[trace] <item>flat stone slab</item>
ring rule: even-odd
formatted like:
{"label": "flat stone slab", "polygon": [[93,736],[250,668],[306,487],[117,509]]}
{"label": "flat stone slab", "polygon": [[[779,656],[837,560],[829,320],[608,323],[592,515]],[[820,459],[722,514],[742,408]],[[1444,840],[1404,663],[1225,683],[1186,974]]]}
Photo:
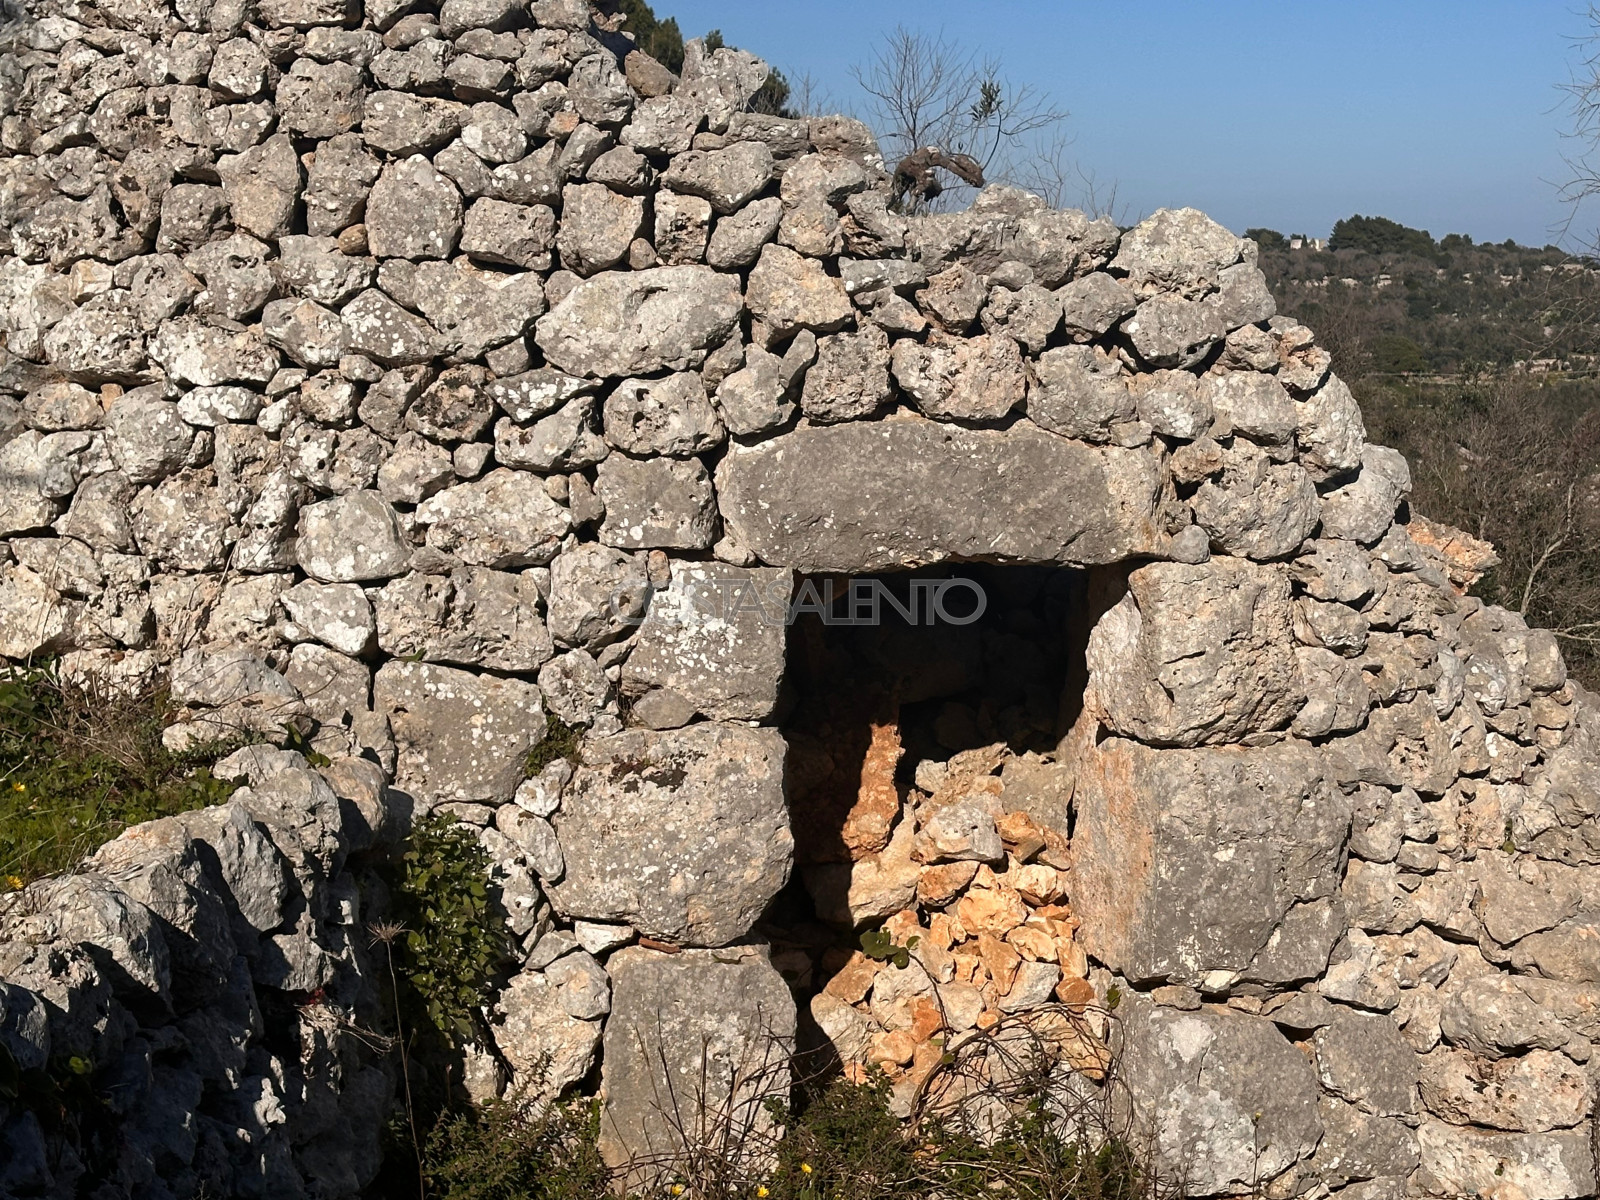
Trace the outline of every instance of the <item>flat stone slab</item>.
{"label": "flat stone slab", "polygon": [[751,448],[733,446],[716,473],[719,503],[730,536],[765,562],[808,572],[859,572],[920,566],[951,559],[1078,565],[1104,564],[1158,551],[1162,540],[1155,522],[1162,467],[1153,450],[1088,445],[1060,437],[1020,420],[1006,430],[972,429],[916,418],[896,418],[879,422],[800,428]]}

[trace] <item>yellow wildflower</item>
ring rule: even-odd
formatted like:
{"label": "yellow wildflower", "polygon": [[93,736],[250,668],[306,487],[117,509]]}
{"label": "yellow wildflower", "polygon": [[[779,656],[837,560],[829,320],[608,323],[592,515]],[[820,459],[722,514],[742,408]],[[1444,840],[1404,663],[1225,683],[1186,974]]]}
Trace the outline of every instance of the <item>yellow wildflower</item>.
{"label": "yellow wildflower", "polygon": [[813,1169],[809,1163],[802,1163],[800,1167],[801,1172],[808,1175],[811,1174]]}
{"label": "yellow wildflower", "polygon": [[19,793],[25,793],[27,789],[26,783],[18,782],[13,783],[13,791]]}
{"label": "yellow wildflower", "polygon": [[770,1196],[770,1190],[764,1185],[758,1185],[755,1195],[759,1198],[765,1198]]}
{"label": "yellow wildflower", "polygon": [[18,876],[14,874],[7,874],[0,882],[3,882],[6,888],[13,890],[20,890],[24,885],[24,881]]}
{"label": "yellow wildflower", "polygon": [[685,1188],[680,1184],[673,1184],[670,1190],[671,1194],[675,1196],[683,1194]]}

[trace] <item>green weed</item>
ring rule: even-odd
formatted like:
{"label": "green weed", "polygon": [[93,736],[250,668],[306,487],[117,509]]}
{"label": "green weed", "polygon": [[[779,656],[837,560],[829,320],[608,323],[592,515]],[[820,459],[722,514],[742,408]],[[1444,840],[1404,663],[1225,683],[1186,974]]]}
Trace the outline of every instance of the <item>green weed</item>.
{"label": "green weed", "polygon": [[553,1106],[537,1117],[513,1101],[488,1103],[479,1109],[445,1116],[427,1139],[424,1154],[424,1175],[431,1200],[593,1200],[606,1194],[610,1175],[597,1149],[599,1102],[585,1101]]}
{"label": "green weed", "polygon": [[527,776],[536,776],[547,766],[558,759],[564,759],[573,764],[577,764],[580,732],[551,715],[546,714],[547,726],[545,736],[528,753],[525,767]]}
{"label": "green weed", "polygon": [[444,817],[430,816],[418,820],[394,870],[391,885],[396,918],[404,930],[395,959],[401,1003],[413,1022],[420,1017],[448,1044],[471,1040],[479,1031],[478,1011],[490,993],[490,981],[507,959],[512,949],[505,925],[492,911],[487,887],[489,856],[472,831]]}

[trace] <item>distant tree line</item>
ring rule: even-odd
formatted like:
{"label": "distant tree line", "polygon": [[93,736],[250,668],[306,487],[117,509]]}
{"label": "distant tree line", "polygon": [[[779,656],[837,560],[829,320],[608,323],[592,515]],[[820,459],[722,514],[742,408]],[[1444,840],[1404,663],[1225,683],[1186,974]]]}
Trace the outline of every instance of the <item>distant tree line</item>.
{"label": "distant tree line", "polygon": [[1283,312],[1303,320],[1329,343],[1346,374],[1474,374],[1532,360],[1575,361],[1600,353],[1600,264],[1589,258],[1572,256],[1555,246],[1527,247],[1514,242],[1478,243],[1465,234],[1449,234],[1441,239],[1386,218],[1356,215],[1337,222],[1324,250],[1306,243],[1297,251],[1279,231],[1259,227],[1246,232],[1260,247],[1260,262]]}

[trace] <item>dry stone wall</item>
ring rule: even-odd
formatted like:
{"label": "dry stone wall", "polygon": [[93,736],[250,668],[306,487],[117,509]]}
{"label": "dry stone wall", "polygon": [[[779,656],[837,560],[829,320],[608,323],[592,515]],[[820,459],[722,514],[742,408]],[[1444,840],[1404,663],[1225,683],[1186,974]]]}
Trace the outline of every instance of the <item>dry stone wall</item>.
{"label": "dry stone wall", "polygon": [[[1582,1197],[1596,1192],[1593,1106],[1600,908],[1600,706],[1566,676],[1555,638],[1464,594],[1483,549],[1410,513],[1404,459],[1367,441],[1359,410],[1309,330],[1277,315],[1249,244],[1192,210],[1161,211],[1129,231],[997,186],[959,214],[898,215],[870,133],[848,118],[789,120],[748,111],[768,69],[745,53],[690,42],[680,78],[641,54],[584,0],[37,0],[0,30],[0,654],[118,683],[164,675],[182,712],[173,744],[296,728],[329,764],[262,748],[230,764],[249,787],[225,807],[130,830],[68,878],[36,884],[0,904],[0,1036],[21,1064],[77,1055],[118,1095],[118,1170],[98,1196],[354,1195],[369,1177],[392,1080],[340,1032],[372,997],[361,929],[372,896],[345,858],[394,836],[410,813],[441,810],[477,828],[523,957],[485,1007],[493,1043],[471,1048],[466,1081],[477,1096],[571,1089],[600,1065],[609,1157],[671,1150],[654,1071],[710,1083],[709,1102],[748,1107],[751,1055],[821,1035],[851,1070],[884,1065],[906,1106],[943,1045],[1046,1003],[1120,1005],[1061,1056],[1064,1087],[1092,1080],[1112,1039],[1134,1114],[1192,1194]],[[878,721],[832,857],[801,872],[823,917],[918,939],[916,972],[847,956],[795,1003],[777,956],[751,932],[795,862],[784,704],[787,629],[725,599],[748,589],[783,605],[817,572],[860,574],[968,560],[1091,568],[1093,602],[1081,716],[1041,754],[998,743],[965,758],[901,764],[893,713]],[[0,1101],[0,1195],[70,1195],[83,1169],[27,1110]],[[524,777],[551,716],[583,732],[579,754]]]}

